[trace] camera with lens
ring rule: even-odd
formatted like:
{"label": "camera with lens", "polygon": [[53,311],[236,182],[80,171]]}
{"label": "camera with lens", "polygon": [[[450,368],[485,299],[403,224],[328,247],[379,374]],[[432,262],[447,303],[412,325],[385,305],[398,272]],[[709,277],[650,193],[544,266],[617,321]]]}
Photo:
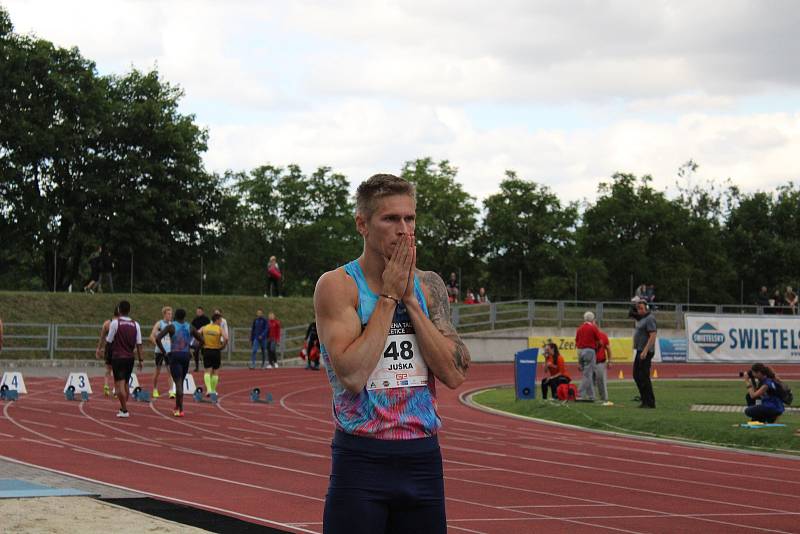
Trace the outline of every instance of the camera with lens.
{"label": "camera with lens", "polygon": [[[754,376],[752,370],[747,370],[746,373],[748,377],[752,380],[754,379]],[[739,373],[739,377],[742,378],[745,376],[745,371],[740,371]]]}

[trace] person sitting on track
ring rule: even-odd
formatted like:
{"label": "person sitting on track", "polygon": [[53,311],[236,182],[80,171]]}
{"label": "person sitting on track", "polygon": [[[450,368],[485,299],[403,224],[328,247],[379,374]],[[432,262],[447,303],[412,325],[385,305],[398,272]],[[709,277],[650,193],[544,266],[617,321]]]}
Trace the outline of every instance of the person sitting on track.
{"label": "person sitting on track", "polygon": [[171,347],[168,353],[168,359],[170,370],[175,386],[175,409],[173,415],[177,417],[184,417],[183,402],[184,393],[183,389],[185,378],[188,372],[191,358],[190,353],[190,342],[192,337],[202,344],[202,339],[195,327],[186,321],[186,311],[180,308],[175,311],[174,321],[158,334],[155,341],[162,352],[167,353],[161,340],[169,334]]}
{"label": "person sitting on track", "polygon": [[[780,385],[780,381],[772,369],[761,363],[755,363],[744,377],[747,388],[747,393],[745,397],[748,406],[745,410],[745,414],[753,420],[764,423],[773,423],[786,409],[777,389]],[[761,404],[756,404],[756,399],[761,399]]]}
{"label": "person sitting on track", "polygon": [[134,321],[129,317],[130,309],[130,302],[122,300],[118,305],[119,317],[111,321],[106,341],[111,350],[111,363],[117,394],[120,404],[120,409],[116,417],[125,418],[129,417],[127,406],[129,391],[128,385],[133,371],[134,363],[134,350],[138,359],[138,366],[140,373],[143,367],[141,330],[138,322]]}
{"label": "person sitting on track", "polygon": [[[112,393],[110,382],[113,382],[112,376],[113,376],[111,364],[111,353],[110,346],[105,342],[109,331],[111,322],[119,317],[119,313],[118,306],[115,306],[113,312],[112,319],[107,319],[102,326],[99,340],[96,349],[96,359],[103,358],[105,363],[104,386],[104,396],[109,397]],[[114,388],[114,393],[116,396],[116,388]]]}
{"label": "person sitting on track", "polygon": [[[152,398],[156,399],[160,397],[158,389],[158,380],[161,370],[162,365],[168,366],[167,355],[170,349],[169,337],[161,340],[167,352],[161,352],[155,340],[157,334],[164,329],[171,323],[173,311],[170,306],[164,306],[161,311],[162,313],[162,319],[158,321],[154,324],[149,337],[150,342],[155,345],[155,365],[153,381],[153,387]],[[168,390],[171,390],[171,384],[170,386]]]}
{"label": "person sitting on track", "polygon": [[568,384],[572,381],[566,369],[564,358],[560,353],[557,345],[552,342],[548,342],[544,348],[545,355],[544,368],[545,376],[541,382],[542,399],[547,399],[547,390],[550,389],[552,398],[557,399],[557,387],[562,384]]}
{"label": "person sitting on track", "polygon": [[226,345],[228,340],[225,338],[222,327],[222,317],[219,313],[212,314],[212,322],[200,329],[199,333],[202,340],[203,352],[204,382],[206,386],[207,396],[217,392],[217,387],[219,380],[219,369],[221,365],[221,351]]}

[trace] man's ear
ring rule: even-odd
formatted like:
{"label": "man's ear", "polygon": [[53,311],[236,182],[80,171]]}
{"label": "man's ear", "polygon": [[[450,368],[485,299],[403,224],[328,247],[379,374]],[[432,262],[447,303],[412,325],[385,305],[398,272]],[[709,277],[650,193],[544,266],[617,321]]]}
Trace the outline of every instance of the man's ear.
{"label": "man's ear", "polygon": [[365,218],[362,213],[357,213],[355,217],[356,226],[358,233],[362,235],[363,237],[367,237],[368,232],[367,227],[367,222]]}

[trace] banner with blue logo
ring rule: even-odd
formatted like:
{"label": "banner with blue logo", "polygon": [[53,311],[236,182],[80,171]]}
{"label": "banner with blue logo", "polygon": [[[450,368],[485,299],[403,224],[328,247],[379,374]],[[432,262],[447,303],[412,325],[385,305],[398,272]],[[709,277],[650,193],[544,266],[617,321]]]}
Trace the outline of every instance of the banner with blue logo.
{"label": "banner with blue logo", "polygon": [[689,362],[715,361],[728,362],[732,361],[763,362],[800,362],[800,316],[786,315],[743,315],[721,314],[685,314]]}
{"label": "banner with blue logo", "polygon": [[687,338],[662,338],[657,338],[658,344],[658,350],[656,356],[657,359],[663,362],[686,362],[688,357],[687,350]]}

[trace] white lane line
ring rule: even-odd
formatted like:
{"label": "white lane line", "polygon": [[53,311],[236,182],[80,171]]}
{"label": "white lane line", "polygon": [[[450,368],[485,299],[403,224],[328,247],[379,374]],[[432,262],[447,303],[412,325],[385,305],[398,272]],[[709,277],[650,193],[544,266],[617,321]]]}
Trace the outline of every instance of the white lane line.
{"label": "white lane line", "polygon": [[93,436],[94,437],[105,438],[109,437],[105,434],[97,433],[89,431],[81,430],[73,428],[69,427],[71,428],[68,428],[69,432],[73,432],[81,434]]}
{"label": "white lane line", "polygon": [[55,425],[28,420],[21,420],[21,422],[34,425],[55,429],[61,428]]}
{"label": "white lane line", "polygon": [[137,440],[125,438],[117,437],[112,438],[116,441],[126,442],[134,444],[138,446],[144,446],[160,448],[163,445],[154,443],[148,443],[142,440]]}
{"label": "white lane line", "polygon": [[23,437],[22,436],[21,441],[29,442],[47,446],[59,448],[63,448],[63,446],[62,445],[45,442],[38,440],[30,438]]}

